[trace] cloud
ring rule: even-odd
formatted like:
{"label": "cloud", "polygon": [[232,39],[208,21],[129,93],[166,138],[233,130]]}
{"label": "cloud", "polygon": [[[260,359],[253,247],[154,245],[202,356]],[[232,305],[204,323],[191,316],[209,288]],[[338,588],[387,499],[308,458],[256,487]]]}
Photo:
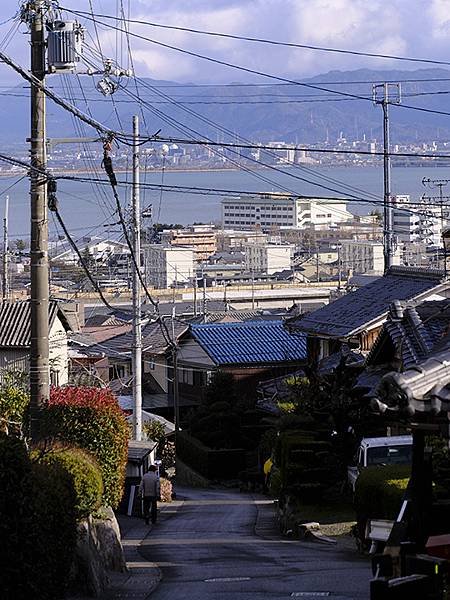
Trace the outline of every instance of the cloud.
{"label": "cloud", "polygon": [[[131,0],[130,5],[130,18],[170,25],[335,48],[447,60],[447,47],[450,25],[449,0],[334,0],[186,0],[182,3],[174,0]],[[418,64],[350,56],[246,42],[133,24],[130,28],[132,32],[157,41],[224,61],[289,78],[309,76],[335,69],[350,70],[363,67],[392,68],[418,68]],[[242,81],[252,79],[249,74],[130,37],[134,60],[139,75],[160,79],[206,82]],[[17,34],[8,49],[22,64],[28,65],[28,49],[26,37]],[[0,9],[0,22],[17,11],[17,0],[3,0]],[[94,4],[101,13],[115,15],[117,0],[104,0]],[[104,44],[104,53],[111,54],[116,36],[109,30],[113,43]],[[63,3],[69,8],[80,9],[79,0],[67,0]],[[0,42],[10,27],[8,23],[0,28]],[[95,40],[92,23],[87,19],[83,22]],[[119,43],[126,49],[125,37],[119,34]],[[103,40],[105,27],[99,26]],[[1,75],[8,70],[2,66]]]}

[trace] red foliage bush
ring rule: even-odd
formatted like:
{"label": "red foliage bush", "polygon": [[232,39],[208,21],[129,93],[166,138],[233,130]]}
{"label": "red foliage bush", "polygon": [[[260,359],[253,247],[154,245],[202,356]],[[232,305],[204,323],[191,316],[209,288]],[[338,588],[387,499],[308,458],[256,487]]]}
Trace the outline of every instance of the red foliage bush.
{"label": "red foliage bush", "polygon": [[107,389],[84,387],[64,387],[51,389],[50,399],[43,416],[43,429],[46,436],[57,439],[64,443],[80,447],[93,454],[99,463],[102,475],[104,488],[103,503],[115,508],[120,501],[123,491],[128,446],[129,428],[123,412],[119,406],[113,393]]}

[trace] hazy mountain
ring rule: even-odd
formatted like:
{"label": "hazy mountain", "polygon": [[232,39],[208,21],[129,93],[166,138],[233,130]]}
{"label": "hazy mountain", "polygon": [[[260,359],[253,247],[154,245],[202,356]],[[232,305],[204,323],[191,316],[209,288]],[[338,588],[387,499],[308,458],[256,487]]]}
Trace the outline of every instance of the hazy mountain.
{"label": "hazy mountain", "polygon": [[[299,85],[255,85],[243,87],[238,84],[220,87],[214,86],[197,86],[144,79],[139,84],[139,96],[151,106],[143,108],[144,123],[141,128],[151,133],[161,129],[163,135],[187,137],[209,136],[215,140],[232,139],[236,133],[253,140],[283,140],[302,143],[329,141],[334,142],[341,133],[349,139],[381,138],[382,124],[382,110],[370,101],[348,99],[344,96],[332,96],[327,89],[371,98],[373,81],[409,81],[402,83],[403,102],[401,107],[391,106],[391,137],[393,143],[418,140],[450,140],[450,120],[448,116],[412,110],[406,106],[449,112],[448,99],[450,91],[450,71],[442,69],[423,69],[412,71],[379,71],[363,69],[355,71],[333,71],[300,82],[325,89],[324,91]],[[131,130],[132,114],[141,114],[133,97],[137,92],[134,80],[125,81],[126,89],[115,93],[112,97],[104,98],[96,89],[92,76],[52,75],[47,78],[47,84],[62,96],[73,99],[76,105],[113,129]],[[23,141],[29,136],[29,89],[25,86],[20,86],[0,93],[1,140],[4,145]],[[48,100],[48,137],[93,135],[93,130],[84,125],[75,124],[73,117]],[[226,132],[217,129],[214,124],[219,124]],[[434,79],[435,81],[410,81]]]}

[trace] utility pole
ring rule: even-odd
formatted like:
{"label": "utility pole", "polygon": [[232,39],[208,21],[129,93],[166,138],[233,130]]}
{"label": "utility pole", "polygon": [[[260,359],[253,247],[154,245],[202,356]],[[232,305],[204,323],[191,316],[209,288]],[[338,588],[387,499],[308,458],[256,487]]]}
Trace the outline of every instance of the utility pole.
{"label": "utility pole", "polygon": [[251,296],[252,310],[254,310],[255,306],[255,293],[254,276],[254,272],[252,269],[251,274]]}
{"label": "utility pole", "polygon": [[[46,151],[45,95],[41,88],[31,85],[31,161],[30,182],[31,216],[30,273],[31,286],[30,291],[31,330],[30,359],[30,434],[34,441],[40,436],[40,410],[49,400],[49,342],[48,338],[49,302],[48,257],[48,227],[47,204]],[[30,20],[31,38],[31,72],[43,85],[45,82],[45,42],[44,1],[36,0],[30,4],[35,16]]]}
{"label": "utility pole", "polygon": [[173,389],[174,411],[174,420],[175,430],[177,433],[180,429],[179,395],[178,372],[177,354],[178,348],[175,330],[175,307],[174,305],[172,315],[172,349],[173,371]]}
{"label": "utility pole", "polygon": [[[444,223],[446,219],[444,213],[444,200],[448,200],[450,196],[443,196],[443,187],[447,186],[450,181],[449,179],[433,179],[424,177],[422,180],[422,185],[427,186],[431,188],[439,188],[439,198],[422,195],[422,202],[429,204],[433,203],[437,200],[440,206],[440,214],[441,228],[440,234],[443,241],[443,246],[445,250],[444,239],[443,234],[445,227]],[[446,271],[446,263],[445,252],[444,253],[444,271]]]}
{"label": "utility pole", "polygon": [[8,223],[9,196],[6,196],[5,203],[4,223],[3,232],[3,263],[2,286],[2,297],[3,301],[8,300],[9,296],[9,256]]}
{"label": "utility pole", "polygon": [[202,307],[203,319],[203,323],[206,323],[206,278],[204,272],[205,271],[202,271],[203,285],[203,298]]}
{"label": "utility pole", "polygon": [[[373,100],[374,104],[381,104],[383,111],[383,126],[384,156],[383,160],[384,170],[384,225],[383,234],[384,256],[384,269],[385,273],[393,264],[394,245],[393,226],[393,217],[392,202],[390,182],[390,170],[391,166],[390,155],[390,141],[389,118],[389,104],[399,104],[401,100],[401,91],[400,84],[386,82],[382,84],[373,85]],[[390,95],[390,90],[394,90],[392,95]]]}
{"label": "utility pole", "polygon": [[133,399],[134,403],[133,420],[133,438],[139,442],[142,438],[142,342],[141,319],[141,288],[139,274],[141,262],[140,217],[139,174],[139,121],[138,116],[133,116],[133,170],[132,193],[133,231],[133,249],[138,269],[133,268],[133,348],[132,357],[133,379]]}
{"label": "utility pole", "polygon": [[342,270],[341,251],[341,246],[339,243],[337,246],[338,266],[338,288],[339,292],[341,290],[342,278]]}
{"label": "utility pole", "polygon": [[193,301],[194,317],[197,317],[197,284],[198,286],[197,274],[196,270],[194,267],[193,287]]}

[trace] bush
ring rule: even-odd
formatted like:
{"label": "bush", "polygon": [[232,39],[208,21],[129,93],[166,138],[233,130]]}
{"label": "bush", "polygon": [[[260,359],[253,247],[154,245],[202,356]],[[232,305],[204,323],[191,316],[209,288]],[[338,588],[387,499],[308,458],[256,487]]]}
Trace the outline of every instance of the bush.
{"label": "bush", "polygon": [[106,389],[94,388],[64,387],[66,388],[52,388],[49,403],[43,413],[43,431],[46,436],[84,449],[92,453],[97,460],[101,470],[104,489],[102,502],[116,509],[122,497],[127,459],[129,428],[124,415],[111,391]]}
{"label": "bush", "polygon": [[59,465],[32,464],[23,443],[16,438],[0,434],[0,528],[1,593],[2,600],[19,600],[37,597],[41,600],[53,600],[63,595],[69,576],[76,540],[75,496],[70,476]]}
{"label": "bush", "polygon": [[355,492],[355,507],[358,519],[387,519],[392,520],[396,518],[400,509],[403,496],[409,481],[411,467],[406,465],[404,466],[396,466],[370,467],[363,470],[356,481]]}
{"label": "bush", "polygon": [[71,475],[59,464],[49,464],[33,463],[32,468],[32,487],[34,491],[33,506],[33,519],[35,524],[34,555],[33,566],[35,570],[34,578],[38,585],[38,592],[35,597],[41,600],[52,600],[63,597],[70,579],[70,573],[73,560],[77,537],[76,496]]}
{"label": "bush", "polygon": [[7,433],[10,431],[20,431],[29,402],[29,395],[23,390],[17,387],[10,385],[5,385],[0,391],[0,429]]}
{"label": "bush", "polygon": [[162,502],[171,502],[172,500],[172,483],[168,479],[160,477],[160,497]]}
{"label": "bush", "polygon": [[274,498],[278,498],[280,496],[282,489],[282,480],[280,470],[273,466],[271,471],[268,485],[269,491],[269,495]]}
{"label": "bush", "polygon": [[217,480],[221,480],[234,479],[238,477],[239,472],[245,468],[245,452],[241,449],[212,449],[206,446],[200,441],[183,431],[177,433],[177,456],[190,467],[208,479]]}
{"label": "bush", "polygon": [[102,503],[103,489],[102,477],[99,466],[93,456],[82,450],[77,448],[57,448],[48,453],[44,454],[40,460],[46,464],[57,464],[68,473],[72,480],[76,496],[76,516],[78,520],[86,517],[92,514],[99,509]]}

